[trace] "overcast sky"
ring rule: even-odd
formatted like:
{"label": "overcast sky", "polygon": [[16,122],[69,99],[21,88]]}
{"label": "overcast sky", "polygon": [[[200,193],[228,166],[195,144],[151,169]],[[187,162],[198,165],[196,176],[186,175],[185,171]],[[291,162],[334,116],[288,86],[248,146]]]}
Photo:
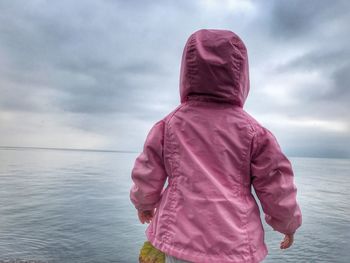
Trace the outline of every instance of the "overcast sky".
{"label": "overcast sky", "polygon": [[34,0],[30,1],[0,0],[0,145],[124,150],[141,151],[145,137],[152,125],[171,111],[180,103],[179,90],[179,72],[182,52],[186,41],[190,34],[199,29],[206,28],[227,29],[237,33],[247,45],[249,58],[251,86],[245,109],[261,123],[275,134],[286,154],[290,156],[311,156],[350,157],[350,116],[349,112],[350,88],[350,1],[301,1],[240,1],[236,0],[216,1],[212,0],[192,1],[183,0],[171,1],[162,0],[96,1],[52,1]]}

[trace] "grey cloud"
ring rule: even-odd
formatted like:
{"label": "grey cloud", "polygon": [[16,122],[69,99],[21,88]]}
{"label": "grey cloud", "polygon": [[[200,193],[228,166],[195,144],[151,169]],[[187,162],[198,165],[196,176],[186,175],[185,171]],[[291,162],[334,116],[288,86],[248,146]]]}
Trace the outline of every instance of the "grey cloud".
{"label": "grey cloud", "polygon": [[345,47],[341,49],[332,49],[332,47],[324,48],[314,50],[292,60],[285,64],[279,65],[276,66],[276,72],[288,72],[296,70],[311,70],[320,69],[327,72],[332,72],[333,70],[342,66],[348,62],[348,58],[350,55],[350,50],[345,49]]}
{"label": "grey cloud", "polygon": [[338,99],[346,100],[343,102],[348,103],[350,100],[350,61],[348,64],[342,67],[338,70],[334,72],[333,77],[335,85],[333,89],[331,89],[330,94],[330,98],[333,99]]}
{"label": "grey cloud", "polygon": [[349,6],[349,1],[343,0],[332,1],[332,2],[325,0],[312,0],[306,1],[298,0],[288,1],[289,2],[279,1],[274,1],[271,10],[271,16],[270,25],[271,33],[278,38],[295,38],[307,35],[313,34],[315,30],[322,29],[329,22],[340,19],[344,16],[348,15]]}
{"label": "grey cloud", "polygon": [[[337,120],[350,123],[348,115],[349,52],[347,30],[350,19],[346,12],[349,8],[348,1],[265,1],[252,1],[256,11],[245,13],[222,9],[220,17],[214,15],[216,11],[203,8],[204,1],[71,1],[0,1],[0,56],[0,111],[13,112],[23,111],[28,113],[62,115],[62,124],[103,136],[112,142],[118,139],[118,143],[113,143],[113,147],[126,149],[139,147],[152,123],[165,115],[179,103],[178,81],[182,50],[187,38],[192,32],[201,28],[227,28],[238,33],[246,41],[250,58],[252,86],[247,105],[250,111],[257,114],[278,112],[286,116],[316,118],[323,120]],[[350,154],[348,150],[337,150],[345,138],[335,133],[314,133],[301,128],[293,131],[295,135],[284,142],[289,153],[310,155],[322,153],[336,155]],[[280,105],[277,100],[261,96],[265,88],[275,78],[292,75],[297,72],[319,72],[331,86],[322,94],[316,82],[312,88],[303,83],[290,94],[297,103],[292,105]],[[296,49],[303,51],[303,55],[285,60],[285,54]],[[305,146],[309,137],[317,138],[313,145]],[[280,134],[288,134],[292,131],[282,130]],[[316,145],[319,138],[324,145]]]}
{"label": "grey cloud", "polygon": [[[255,53],[252,60],[259,62],[258,74],[261,70],[264,78],[262,83],[261,78],[255,81],[255,76],[251,75],[253,85],[251,91],[251,102],[247,102],[254,113],[257,106],[264,107],[264,111],[268,113],[283,112],[288,116],[296,117],[305,116],[311,118],[330,120],[335,119],[346,123],[350,122],[348,115],[348,102],[350,98],[348,86],[349,86],[349,62],[350,50],[348,46],[349,38],[349,31],[348,26],[350,19],[348,12],[350,5],[348,1],[336,1],[331,3],[327,1],[268,1],[264,12],[259,13],[259,18],[255,19],[251,27],[255,25],[255,31],[259,37],[259,42],[255,43],[252,36],[253,49],[260,51]],[[297,77],[302,75],[306,82],[299,81],[297,86],[289,94],[295,103],[282,106],[278,101],[269,100],[268,102],[257,97],[261,92],[259,87],[266,86],[274,79],[293,79],[295,73]],[[288,51],[305,51],[302,55],[291,57]],[[308,81],[315,77],[314,72],[319,76],[318,82]],[[280,80],[278,89],[284,89],[284,83]],[[329,134],[329,144],[330,143],[334,135]],[[263,65],[272,65],[272,68],[264,68]],[[263,11],[263,5],[259,2],[261,9]],[[260,25],[255,23],[260,20]],[[261,51],[258,49],[262,46]]]}
{"label": "grey cloud", "polygon": [[[27,4],[26,9],[14,4],[6,9],[6,15],[2,15],[1,20],[7,22],[0,25],[2,37],[0,43],[2,50],[11,60],[4,67],[14,69],[4,73],[3,77],[13,84],[17,85],[17,90],[23,89],[22,85],[39,85],[38,81],[44,86],[59,91],[58,96],[51,102],[64,111],[88,113],[133,111],[137,113],[145,109],[142,101],[152,89],[145,89],[144,84],[154,87],[157,78],[168,74],[166,63],[149,58],[143,53],[148,49],[160,53],[165,51],[167,47],[151,48],[152,37],[140,32],[139,36],[135,37],[135,32],[128,30],[131,25],[122,21],[130,15],[124,10],[116,16],[101,17],[100,11],[94,14],[93,3],[83,4],[78,7],[67,10],[70,5],[65,2],[41,6],[47,12],[42,12],[39,6]],[[26,98],[17,97],[16,102],[10,97],[4,97],[1,107],[34,110],[41,107]],[[118,2],[110,6],[117,12],[122,2]],[[100,3],[99,8],[105,11],[110,7]],[[149,80],[145,82],[140,75],[147,75]],[[32,91],[37,96],[41,96],[40,90]],[[142,42],[143,48],[138,48]]]}
{"label": "grey cloud", "polygon": [[293,142],[296,142],[292,144],[288,144],[288,149],[285,153],[291,156],[302,157],[316,157],[325,158],[329,157],[334,158],[347,158],[349,155],[349,151],[348,149],[350,146],[347,142],[350,138],[349,136],[336,136],[330,137],[329,135],[319,136],[312,136],[315,134],[303,134],[296,137],[299,138]]}
{"label": "grey cloud", "polygon": [[312,102],[323,101],[329,104],[337,104],[341,101],[345,102],[350,100],[349,86],[350,80],[349,76],[350,68],[349,58],[350,56],[350,51],[348,47],[341,49],[332,49],[331,47],[328,49],[318,49],[305,54],[290,61],[285,64],[275,66],[273,70],[275,74],[289,74],[295,72],[300,72],[312,74],[312,72],[318,72],[324,80],[329,86],[326,91],[322,91],[316,86],[310,89],[310,84],[305,84],[309,87],[303,90],[299,89],[294,95],[301,98],[304,102]]}

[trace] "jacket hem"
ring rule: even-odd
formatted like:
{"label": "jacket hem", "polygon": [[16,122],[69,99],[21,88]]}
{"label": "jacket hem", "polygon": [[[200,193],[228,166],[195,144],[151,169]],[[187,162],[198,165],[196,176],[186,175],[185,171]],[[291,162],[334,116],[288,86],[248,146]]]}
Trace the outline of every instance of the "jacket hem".
{"label": "jacket hem", "polygon": [[166,254],[180,259],[190,261],[194,263],[210,263],[214,262],[227,263],[258,263],[265,259],[268,254],[268,250],[265,243],[262,246],[258,247],[254,253],[252,253],[250,257],[242,260],[230,259],[229,256],[223,257],[212,255],[214,256],[203,254],[199,254],[198,252],[188,251],[183,249],[179,249],[173,246],[159,240],[153,235],[151,231],[145,231],[148,240],[153,246],[161,251]]}

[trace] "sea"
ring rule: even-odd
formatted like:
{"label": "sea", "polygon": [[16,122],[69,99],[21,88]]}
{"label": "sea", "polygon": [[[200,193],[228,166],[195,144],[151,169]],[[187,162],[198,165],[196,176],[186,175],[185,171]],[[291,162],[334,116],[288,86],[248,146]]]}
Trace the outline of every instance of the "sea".
{"label": "sea", "polygon": [[[139,222],[136,211],[129,199],[129,191],[132,184],[131,171],[138,153],[131,152],[96,151],[56,149],[18,148],[4,147],[0,149],[0,262],[61,262],[102,263],[106,262],[137,263],[140,249],[146,240],[145,231],[147,225]],[[293,247],[283,251],[278,247],[284,236],[265,223],[262,210],[261,215],[265,231],[265,241],[270,252],[263,262],[269,263],[292,262],[319,262],[346,263],[350,262],[350,159],[302,158],[289,157],[293,165],[298,194],[297,198],[303,214],[303,223],[295,235]]]}

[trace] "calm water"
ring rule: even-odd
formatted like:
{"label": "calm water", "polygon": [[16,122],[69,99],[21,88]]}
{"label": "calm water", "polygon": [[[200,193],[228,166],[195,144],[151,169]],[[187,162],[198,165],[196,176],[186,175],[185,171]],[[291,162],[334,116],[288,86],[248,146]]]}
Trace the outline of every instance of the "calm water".
{"label": "calm water", "polygon": [[[0,260],[11,259],[31,259],[54,262],[120,262],[131,263],[138,262],[138,252],[144,241],[146,225],[139,223],[134,209],[129,200],[129,190],[131,185],[130,172],[137,154],[73,151],[21,149],[0,150]],[[283,251],[279,249],[279,244],[283,236],[264,223],[269,254],[264,262],[349,262],[350,254],[350,160],[330,159],[291,158],[296,175],[295,179],[298,189],[298,198],[303,214],[303,225],[295,235],[295,242],[292,248]]]}

